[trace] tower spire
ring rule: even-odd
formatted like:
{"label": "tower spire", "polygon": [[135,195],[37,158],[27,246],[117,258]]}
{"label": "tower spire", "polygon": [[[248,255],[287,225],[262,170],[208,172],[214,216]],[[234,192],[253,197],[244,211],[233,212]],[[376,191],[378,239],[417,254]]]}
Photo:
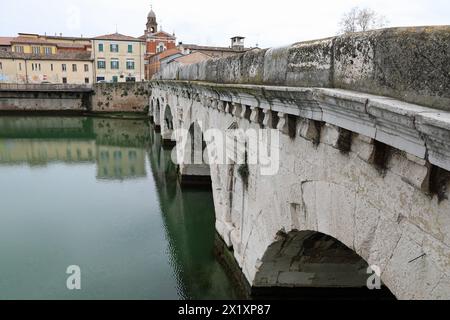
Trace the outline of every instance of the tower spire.
{"label": "tower spire", "polygon": [[146,28],[145,32],[147,35],[155,33],[158,31],[158,26],[155,13],[153,10],[153,6],[154,5],[150,4],[151,9],[147,17],[147,21]]}

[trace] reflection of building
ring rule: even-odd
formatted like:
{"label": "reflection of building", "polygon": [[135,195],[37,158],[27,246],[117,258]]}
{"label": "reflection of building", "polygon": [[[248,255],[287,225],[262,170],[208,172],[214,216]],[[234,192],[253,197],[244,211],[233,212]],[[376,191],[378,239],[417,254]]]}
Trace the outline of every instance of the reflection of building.
{"label": "reflection of building", "polygon": [[144,149],[100,145],[96,145],[95,140],[86,141],[59,139],[61,140],[39,139],[0,139],[0,164],[14,164],[27,163],[31,165],[45,165],[51,162],[78,163],[87,162],[96,163],[97,167],[97,178],[102,179],[119,179],[119,180],[143,177],[147,175],[145,164],[145,153]]}
{"label": "reflection of building", "polygon": [[122,179],[143,177],[147,176],[145,164],[145,153],[143,149],[109,146],[104,146],[100,145],[97,150],[97,178],[102,179]]}
{"label": "reflection of building", "polygon": [[18,163],[28,163],[32,165],[44,165],[50,162],[94,162],[96,153],[95,141],[59,140],[24,139],[8,139],[6,140],[0,140],[0,163],[5,163],[9,164]]}
{"label": "reflection of building", "polygon": [[75,163],[82,162],[97,163],[97,179],[115,179],[122,180],[143,177],[147,175],[145,163],[146,159],[146,150],[149,143],[150,130],[147,121],[75,117],[0,117],[0,164],[11,165],[17,164],[44,165],[52,162]]}

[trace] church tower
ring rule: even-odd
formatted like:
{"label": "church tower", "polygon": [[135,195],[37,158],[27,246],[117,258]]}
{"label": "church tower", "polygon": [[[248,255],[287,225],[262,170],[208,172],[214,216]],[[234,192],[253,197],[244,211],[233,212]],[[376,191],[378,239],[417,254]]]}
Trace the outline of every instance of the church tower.
{"label": "church tower", "polygon": [[150,35],[156,33],[158,30],[158,26],[156,18],[156,15],[152,8],[148,15],[147,20],[145,35]]}

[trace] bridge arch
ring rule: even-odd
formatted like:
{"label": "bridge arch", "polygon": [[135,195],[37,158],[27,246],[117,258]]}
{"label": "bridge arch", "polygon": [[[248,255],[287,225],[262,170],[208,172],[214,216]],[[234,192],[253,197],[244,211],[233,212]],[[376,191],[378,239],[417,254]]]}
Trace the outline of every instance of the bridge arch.
{"label": "bridge arch", "polygon": [[150,100],[149,109],[149,115],[152,119],[153,118],[154,102],[154,98],[150,97],[149,100]]}
{"label": "bridge arch", "polygon": [[154,109],[153,117],[156,131],[160,131],[161,127],[161,103],[159,97],[158,99],[157,97],[156,102]]}
{"label": "bridge arch", "polygon": [[176,141],[172,140],[173,136],[174,128],[174,119],[172,111],[170,105],[167,104],[165,108],[161,125],[161,133],[164,147],[169,147],[171,148],[175,146],[176,142]]}
{"label": "bridge arch", "polygon": [[180,166],[180,170],[181,185],[185,187],[196,186],[206,187],[211,188],[211,174],[207,147],[201,122],[195,120],[190,125],[187,131],[187,135],[181,145],[182,160]]}
{"label": "bridge arch", "polygon": [[[377,277],[366,261],[354,251],[335,238],[320,232],[307,230],[303,231],[294,230],[288,233],[282,231],[278,232],[273,242],[267,248],[261,260],[252,285],[252,296],[261,298],[268,297],[272,295],[292,297],[304,299],[333,297],[365,299],[366,298],[395,299],[395,297],[387,287],[381,282],[381,278]],[[380,288],[371,290],[367,287],[369,278],[371,284]]]}

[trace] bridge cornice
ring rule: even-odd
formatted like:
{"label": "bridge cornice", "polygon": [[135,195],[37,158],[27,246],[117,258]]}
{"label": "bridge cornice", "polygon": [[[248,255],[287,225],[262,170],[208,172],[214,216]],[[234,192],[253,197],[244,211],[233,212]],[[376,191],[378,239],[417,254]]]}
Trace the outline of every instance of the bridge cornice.
{"label": "bridge cornice", "polygon": [[[368,137],[427,161],[439,167],[450,170],[450,113],[439,110],[408,103],[391,98],[347,90],[342,89],[252,85],[220,84],[191,81],[160,80],[151,82],[152,88],[158,88],[176,95],[187,97],[201,101],[204,106],[215,109],[219,112],[228,112],[241,117],[247,113],[268,110],[278,113],[284,123],[287,116],[293,116],[316,121],[324,122]],[[250,116],[249,119],[257,120],[258,117]],[[283,126],[276,126],[286,133]]]}

